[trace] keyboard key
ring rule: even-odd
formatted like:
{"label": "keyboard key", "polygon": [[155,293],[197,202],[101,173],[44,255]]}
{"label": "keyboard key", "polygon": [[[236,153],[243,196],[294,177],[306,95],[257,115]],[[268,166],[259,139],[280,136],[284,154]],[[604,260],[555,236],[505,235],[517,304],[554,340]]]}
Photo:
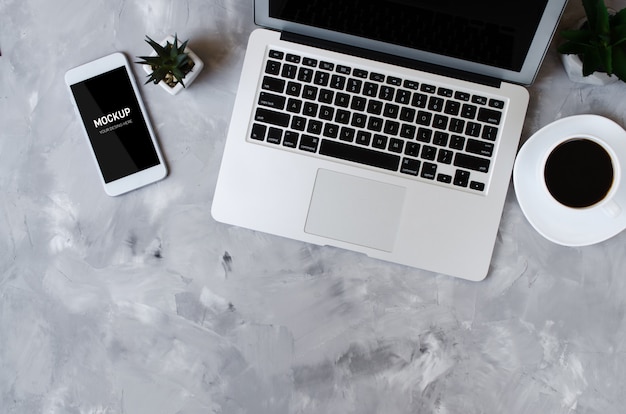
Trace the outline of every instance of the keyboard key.
{"label": "keyboard key", "polygon": [[402,84],[402,79],[397,77],[389,76],[387,78],[387,83],[391,85],[397,86],[401,86]]}
{"label": "keyboard key", "polygon": [[282,137],[283,130],[278,128],[272,127],[270,127],[268,133],[266,141],[270,143],[276,144],[280,144]]}
{"label": "keyboard key", "polygon": [[427,103],[428,98],[427,95],[418,93],[414,93],[412,98],[411,105],[418,108],[425,108]]}
{"label": "keyboard key", "polygon": [[287,87],[285,93],[292,96],[299,96],[301,91],[302,85],[296,82],[291,81],[287,83]]}
{"label": "keyboard key", "polygon": [[335,101],[335,105],[346,108],[349,106],[350,99],[350,95],[343,93],[339,92],[336,94]]}
{"label": "keyboard key", "polygon": [[433,119],[432,126],[435,128],[444,130],[447,129],[448,121],[448,117],[439,114],[435,114],[434,118]]}
{"label": "keyboard key", "polygon": [[334,92],[330,90],[326,89],[322,89],[319,94],[318,100],[323,103],[331,104],[333,102],[334,96]]}
{"label": "keyboard key", "polygon": [[339,73],[346,75],[348,75],[350,74],[352,69],[350,67],[342,65],[337,65],[336,71]]}
{"label": "keyboard key", "polygon": [[330,87],[334,89],[341,90],[343,90],[345,86],[346,81],[346,77],[344,76],[336,75],[332,75],[330,83]]}
{"label": "keyboard key", "polygon": [[448,100],[445,104],[444,113],[455,116],[459,114],[461,105],[459,101]]}
{"label": "keyboard key", "polygon": [[419,160],[408,158],[403,158],[401,167],[400,172],[406,174],[412,175],[414,176],[418,176],[419,171],[421,163]]}
{"label": "keyboard key", "polygon": [[374,117],[370,117],[368,121],[367,129],[372,130],[370,131],[380,132],[382,129],[384,122],[384,120],[380,118]]}
{"label": "keyboard key", "polygon": [[474,119],[476,115],[477,109],[477,107],[473,105],[467,104],[463,104],[461,111],[461,116],[464,118],[470,119]]}
{"label": "keyboard key", "polygon": [[448,184],[452,182],[452,177],[449,175],[440,173],[440,174],[437,175],[437,181]]}
{"label": "keyboard key", "polygon": [[311,117],[315,117],[317,114],[318,108],[318,104],[311,102],[305,102],[303,106],[303,109],[302,114]]}
{"label": "keyboard key", "polygon": [[385,75],[377,73],[370,73],[370,80],[372,80],[378,82],[384,82],[385,78]]}
{"label": "keyboard key", "polygon": [[356,94],[360,93],[363,82],[362,81],[358,79],[357,79],[352,78],[348,79],[347,84],[346,91]]}
{"label": "keyboard key", "polygon": [[388,150],[392,152],[400,153],[403,151],[404,147],[404,141],[400,139],[395,138],[391,138],[389,142],[389,145]]}
{"label": "keyboard key", "polygon": [[488,101],[486,97],[475,95],[473,95],[471,100],[473,104],[474,103],[480,105],[486,105]]}
{"label": "keyboard key", "polygon": [[483,172],[488,172],[490,164],[490,160],[488,159],[473,156],[462,153],[457,153],[454,161],[454,165],[458,167]]}
{"label": "keyboard key", "polygon": [[409,122],[413,122],[415,118],[416,112],[416,110],[412,108],[406,107],[402,107],[400,111],[400,118],[402,121]]}
{"label": "keyboard key", "polygon": [[439,163],[446,164],[451,164],[452,162],[453,156],[453,152],[449,150],[441,149],[440,149],[438,153],[437,160]]}
{"label": "keyboard key", "polygon": [[470,94],[463,92],[457,91],[454,96],[455,98],[456,99],[462,101],[469,101],[470,99]]}
{"label": "keyboard key", "polygon": [[371,133],[366,131],[358,131],[357,133],[355,142],[361,145],[368,146],[370,145],[371,139]]}
{"label": "keyboard key", "polygon": [[265,139],[265,135],[267,128],[267,126],[260,124],[254,123],[252,127],[251,132],[250,138],[257,140],[263,141]]}
{"label": "keyboard key", "polygon": [[283,142],[283,146],[289,147],[292,148],[297,148],[298,138],[299,140],[299,134],[292,131],[285,131]]}
{"label": "keyboard key", "polygon": [[421,154],[421,158],[432,161],[436,159],[437,149],[434,147],[426,145],[425,144],[422,148]]}
{"label": "keyboard key", "polygon": [[492,156],[494,148],[494,144],[490,142],[486,142],[473,139],[469,139],[467,142],[466,151],[471,153],[488,157]]}
{"label": "keyboard key", "polygon": [[365,82],[364,85],[363,89],[363,93],[365,96],[372,97],[376,97],[377,95],[378,89],[378,85],[374,83],[370,82]]}
{"label": "keyboard key", "polygon": [[305,85],[303,90],[302,97],[305,99],[311,100],[315,100],[317,97],[318,88],[310,85]]}
{"label": "keyboard key", "polygon": [[259,96],[258,105],[264,106],[272,108],[281,110],[285,108],[286,97],[265,92],[261,92]]}
{"label": "keyboard key", "polygon": [[326,120],[332,120],[334,116],[334,108],[333,108],[329,106],[323,105],[320,107],[319,116],[320,118]]}
{"label": "keyboard key", "polygon": [[339,126],[334,124],[328,123],[327,122],[324,126],[323,136],[330,138],[337,138],[337,137],[339,133]]}
{"label": "keyboard key", "polygon": [[429,126],[432,118],[432,114],[428,112],[424,111],[418,111],[417,117],[416,119],[416,123],[422,125]]}
{"label": "keyboard key", "polygon": [[373,138],[372,145],[372,147],[381,149],[385,149],[387,146],[388,139],[385,135],[375,134]]}
{"label": "keyboard key", "polygon": [[281,63],[276,61],[270,60],[268,60],[266,66],[265,72],[272,75],[277,75],[280,73]]}
{"label": "keyboard key", "polygon": [[343,124],[347,124],[350,122],[351,114],[349,111],[339,109],[336,111],[335,122],[337,122]]}
{"label": "keyboard key", "polygon": [[379,97],[379,98],[387,101],[391,101],[393,99],[395,92],[395,88],[388,86],[384,85],[380,88]]}
{"label": "keyboard key", "polygon": [[292,54],[287,54],[286,56],[286,60],[289,62],[295,63],[299,63],[301,59],[300,56]]}
{"label": "keyboard key", "polygon": [[321,63],[320,61],[319,68],[320,68],[324,70],[331,71],[334,69],[334,64],[329,62],[322,61]]}
{"label": "keyboard key", "polygon": [[432,137],[433,131],[427,128],[420,127],[417,131],[417,140],[422,142],[429,143],[430,143]]}
{"label": "keyboard key", "polygon": [[417,90],[418,90],[419,84],[418,82],[410,80],[405,80],[403,84],[404,87],[408,89]]}
{"label": "keyboard key", "polygon": [[262,89],[280,93],[284,91],[286,81],[282,79],[265,76],[263,79],[261,87]]}
{"label": "keyboard key", "polygon": [[269,57],[280,60],[282,60],[284,56],[284,52],[274,50],[270,50],[269,53]]}
{"label": "keyboard key", "polygon": [[439,89],[438,87],[437,94],[440,96],[447,97],[451,97],[453,96],[453,92],[451,89],[440,87]]}
{"label": "keyboard key", "polygon": [[448,140],[449,136],[447,133],[440,131],[435,131],[433,140],[433,144],[439,146],[446,147],[448,143]]}
{"label": "keyboard key", "polygon": [[282,69],[281,74],[281,76],[285,78],[294,79],[296,78],[297,70],[297,66],[289,64],[285,64]]}
{"label": "keyboard key", "polygon": [[290,115],[283,113],[261,108],[257,108],[255,116],[255,120],[257,121],[275,125],[285,127],[289,125]]}
{"label": "keyboard key", "polygon": [[449,128],[450,132],[457,133],[462,133],[465,127],[465,121],[461,119],[458,118],[454,118],[450,120]]}
{"label": "keyboard key", "polygon": [[398,116],[400,108],[398,105],[387,103],[384,107],[383,115],[388,118],[396,119]]}
{"label": "keyboard key", "polygon": [[363,114],[357,113],[353,113],[352,118],[351,125],[358,128],[365,128],[367,120],[367,116]]}
{"label": "keyboard key", "polygon": [[384,133],[391,135],[397,135],[399,131],[400,125],[400,123],[395,121],[390,120],[386,120],[385,122],[384,129],[383,128]]}
{"label": "keyboard key", "polygon": [[382,102],[380,101],[373,100],[369,100],[367,108],[367,112],[370,114],[380,115],[382,113],[383,107],[384,107]]}
{"label": "keyboard key", "polygon": [[313,79],[314,74],[314,70],[310,68],[305,67],[301,67],[299,71],[298,72],[298,79],[299,81],[308,83],[312,81]]}
{"label": "keyboard key", "polygon": [[420,88],[420,89],[422,92],[431,93],[435,93],[436,91],[436,87],[432,85],[426,84],[422,84]]}
{"label": "keyboard key", "polygon": [[505,104],[504,101],[496,99],[490,99],[489,102],[489,106],[496,109],[503,109]]}
{"label": "keyboard key", "polygon": [[450,148],[457,150],[463,150],[465,143],[465,138],[461,136],[457,135],[453,135],[451,138],[450,144]]}
{"label": "keyboard key", "polygon": [[364,111],[366,108],[367,101],[365,98],[358,96],[353,96],[351,101],[350,108],[356,111]]}
{"label": "keyboard key", "polygon": [[301,117],[297,116],[292,117],[291,128],[292,129],[300,131],[304,131],[306,123],[306,118]]}
{"label": "keyboard key", "polygon": [[479,191],[483,191],[485,187],[485,184],[480,182],[472,181],[471,181],[469,186],[471,189]]}
{"label": "keyboard key", "polygon": [[340,131],[339,139],[343,141],[352,142],[354,139],[356,131],[355,129],[346,127],[342,127]]}
{"label": "keyboard key", "polygon": [[483,129],[483,131],[481,135],[482,138],[487,140],[494,141],[496,140],[498,132],[498,128],[492,126],[486,125],[485,125]]}
{"label": "keyboard key", "polygon": [[417,157],[419,156],[420,148],[421,148],[420,144],[413,142],[407,142],[405,148],[405,154],[413,157]]}
{"label": "keyboard key", "polygon": [[444,101],[442,98],[436,97],[431,97],[428,102],[428,109],[432,111],[439,112],[443,111]]}
{"label": "keyboard key", "polygon": [[437,170],[437,164],[432,163],[424,162],[422,170],[420,176],[425,179],[434,180],[436,176]]}
{"label": "keyboard key", "polygon": [[353,76],[360,78],[365,79],[368,77],[368,72],[365,70],[358,69],[354,69],[353,72]]}
{"label": "keyboard key", "polygon": [[481,125],[477,123],[473,122],[468,122],[466,126],[465,133],[467,135],[474,137],[478,137],[480,134],[481,129]]}
{"label": "keyboard key", "polygon": [[287,103],[286,110],[293,113],[300,113],[300,112],[302,105],[302,101],[297,99],[291,98],[287,101]]}
{"label": "keyboard key", "polygon": [[400,129],[400,136],[406,139],[407,139],[411,140],[415,138],[416,129],[417,129],[414,125],[408,124],[402,124],[401,128]]}
{"label": "keyboard key", "polygon": [[316,59],[308,58],[304,58],[302,62],[303,65],[312,67],[316,67],[317,65],[317,61]]}
{"label": "keyboard key", "polygon": [[457,186],[463,187],[467,187],[468,185],[469,178],[470,174],[470,172],[463,170],[457,170],[455,174],[453,184]]}
{"label": "keyboard key", "polygon": [[298,149],[309,152],[317,152],[318,145],[320,139],[317,137],[312,136],[308,135],[302,135]]}
{"label": "keyboard key", "polygon": [[478,112],[477,120],[494,125],[499,125],[501,120],[502,113],[499,111],[486,108],[480,108]]}
{"label": "keyboard key", "polygon": [[397,89],[395,101],[396,102],[400,104],[407,105],[409,104],[411,99],[411,95],[412,95],[410,91],[403,89],[399,89],[398,91]]}
{"label": "keyboard key", "polygon": [[336,158],[359,163],[388,170],[397,171],[400,163],[400,155],[386,153],[359,146],[344,143],[337,141],[322,139],[319,152],[320,154]]}
{"label": "keyboard key", "polygon": [[322,122],[317,120],[312,119],[308,121],[307,130],[308,133],[318,135],[322,133],[323,128],[323,124]]}
{"label": "keyboard key", "polygon": [[330,74],[329,72],[321,71],[317,71],[314,78],[313,83],[320,86],[327,86],[329,82],[330,78]]}

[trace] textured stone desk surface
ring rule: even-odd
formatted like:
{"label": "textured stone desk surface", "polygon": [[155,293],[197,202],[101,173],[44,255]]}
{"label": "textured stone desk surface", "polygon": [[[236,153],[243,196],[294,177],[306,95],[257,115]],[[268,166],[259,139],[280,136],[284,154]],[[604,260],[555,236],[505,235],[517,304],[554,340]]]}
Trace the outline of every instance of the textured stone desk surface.
{"label": "textured stone desk surface", "polygon": [[[560,247],[542,238],[523,217],[511,184],[488,278],[477,284],[370,259],[342,250],[315,246],[216,223],[209,212],[248,34],[254,29],[252,0],[126,0],[94,1],[0,0],[0,412],[5,413],[496,413],[623,413],[626,399],[626,232],[598,245],[579,248]],[[166,180],[115,199],[104,195],[63,80],[65,70],[119,49],[132,57],[150,52],[143,36],[158,38],[176,32],[189,42],[206,66],[192,87],[173,97],[152,84],[140,87],[171,171]],[[600,114],[626,126],[626,86],[592,87],[572,83],[566,78],[553,44],[534,86],[522,141],[549,122],[572,114]],[[568,7],[561,26],[577,21],[582,10],[576,1]]]}

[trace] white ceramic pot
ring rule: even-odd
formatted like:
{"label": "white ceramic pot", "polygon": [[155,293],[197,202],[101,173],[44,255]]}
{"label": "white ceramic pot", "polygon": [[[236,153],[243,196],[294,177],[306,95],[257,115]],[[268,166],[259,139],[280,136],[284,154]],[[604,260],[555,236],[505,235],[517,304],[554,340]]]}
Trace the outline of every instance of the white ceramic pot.
{"label": "white ceramic pot", "polygon": [[610,76],[602,72],[595,72],[587,76],[583,76],[582,71],[583,64],[578,55],[572,54],[568,55],[566,54],[561,54],[561,59],[566,72],[570,80],[574,82],[583,83],[593,85],[605,85],[613,83],[619,80],[614,74]]}
{"label": "white ceramic pot", "polygon": [[[179,82],[173,87],[169,86],[166,82],[160,80],[159,85],[170,94],[175,95],[183,89],[188,87],[198,75],[204,66],[203,63],[197,55],[187,46],[184,51],[187,52],[194,63],[192,70],[183,79],[185,84],[185,88]],[[158,43],[164,46],[168,43],[174,44],[175,37],[170,35]],[[145,72],[148,74],[152,73],[152,68],[148,65],[143,65]],[[156,56],[156,52],[152,51],[151,56]],[[178,45],[181,45],[180,39],[178,39]]]}

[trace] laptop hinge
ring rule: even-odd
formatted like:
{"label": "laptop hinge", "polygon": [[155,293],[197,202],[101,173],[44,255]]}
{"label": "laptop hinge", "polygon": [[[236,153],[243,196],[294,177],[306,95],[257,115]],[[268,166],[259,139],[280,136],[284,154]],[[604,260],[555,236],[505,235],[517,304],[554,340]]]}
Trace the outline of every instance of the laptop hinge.
{"label": "laptop hinge", "polygon": [[499,79],[467,72],[446,67],[419,61],[381,52],[369,50],[353,46],[307,36],[285,31],[281,35],[281,40],[297,43],[305,45],[356,56],[381,62],[441,75],[494,87],[499,88],[502,82]]}

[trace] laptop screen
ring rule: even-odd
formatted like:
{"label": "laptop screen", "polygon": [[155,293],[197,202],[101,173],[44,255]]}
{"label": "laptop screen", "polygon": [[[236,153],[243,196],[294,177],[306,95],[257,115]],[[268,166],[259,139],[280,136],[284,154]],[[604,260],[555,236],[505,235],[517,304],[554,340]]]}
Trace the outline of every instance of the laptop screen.
{"label": "laptop screen", "polygon": [[534,78],[558,21],[566,0],[528,0],[521,2],[512,2],[497,0],[257,0],[256,18],[258,23],[279,29],[397,55],[516,82],[530,84]]}

